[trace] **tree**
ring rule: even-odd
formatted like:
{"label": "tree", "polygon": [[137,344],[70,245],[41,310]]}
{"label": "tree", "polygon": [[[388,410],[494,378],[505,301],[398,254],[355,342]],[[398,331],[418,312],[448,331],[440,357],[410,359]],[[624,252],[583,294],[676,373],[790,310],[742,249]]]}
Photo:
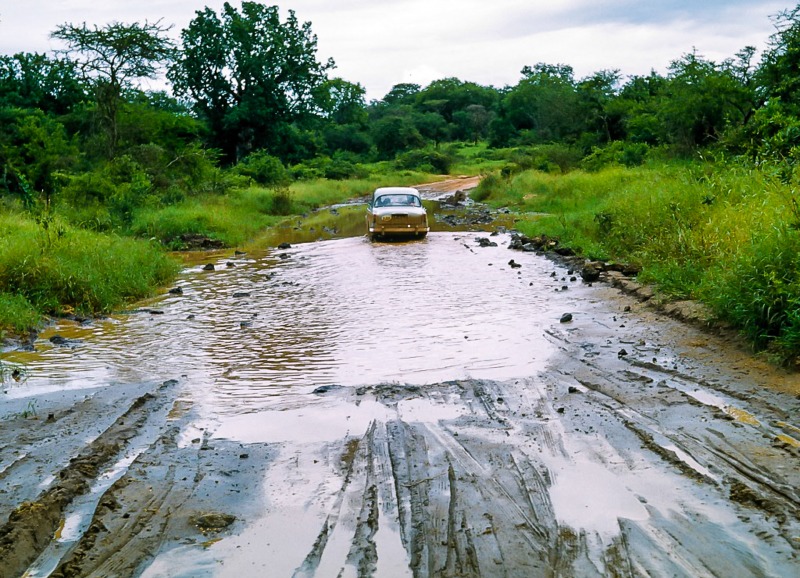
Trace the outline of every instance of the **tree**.
{"label": "tree", "polygon": [[366,91],[363,86],[346,81],[340,78],[333,78],[321,84],[317,100],[323,116],[337,124],[347,124],[364,125],[367,119],[365,95]]}
{"label": "tree", "polygon": [[382,158],[388,159],[393,157],[398,153],[409,149],[424,146],[424,139],[415,126],[410,115],[389,115],[375,122],[371,127],[372,138]]}
{"label": "tree", "polygon": [[171,27],[162,26],[160,20],[154,23],[149,22],[128,24],[113,22],[101,28],[97,26],[90,28],[84,23],[79,26],[67,23],[58,26],[51,36],[64,42],[67,47],[59,52],[72,59],[83,76],[93,87],[99,115],[106,134],[106,151],[109,157],[115,156],[118,142],[118,114],[123,98],[123,91],[133,86],[135,81],[146,78],[155,78],[162,65],[171,59],[174,53],[174,44],[166,35]]}
{"label": "tree", "polygon": [[609,106],[616,96],[620,78],[619,70],[603,70],[595,73],[591,76],[583,79],[577,84],[577,91],[581,104],[587,129],[594,133],[596,140],[607,142],[622,137],[621,117],[615,109]]}
{"label": "tree", "polygon": [[391,90],[385,95],[381,102],[388,105],[412,104],[421,89],[420,85],[412,83],[401,83],[393,86]]}
{"label": "tree", "polygon": [[418,106],[424,111],[433,111],[441,114],[449,124],[454,121],[454,115],[458,112],[465,111],[469,106],[478,105],[490,110],[499,102],[499,94],[496,89],[479,85],[471,82],[465,82],[453,77],[433,81],[417,95],[416,100]]}
{"label": "tree", "polygon": [[23,201],[25,205],[31,207],[39,200],[49,201],[56,189],[60,171],[67,169],[76,162],[78,155],[77,149],[67,136],[63,126],[51,117],[39,110],[29,109],[0,108],[0,192],[18,195]]}
{"label": "tree", "polygon": [[527,66],[522,69],[523,79],[504,97],[503,108],[510,123],[519,131],[528,130],[533,142],[548,142],[575,139],[583,129],[580,112],[580,104],[575,85],[572,68],[566,65],[552,65],[540,63],[532,67]]}
{"label": "tree", "polygon": [[68,112],[85,97],[84,90],[78,79],[74,63],[61,59],[53,59],[43,54],[31,53],[19,53],[12,56],[0,56],[0,107],[37,108],[47,113],[64,114]]}
{"label": "tree", "polygon": [[254,150],[265,149],[285,160],[292,145],[283,138],[297,133],[290,126],[313,117],[320,108],[318,101],[321,85],[327,80],[326,73],[335,66],[332,59],[323,64],[317,61],[317,41],[309,22],[300,24],[291,9],[285,22],[281,22],[278,6],[267,6],[254,2],[242,2],[241,13],[226,2],[220,15],[209,8],[196,12],[196,16],[182,32],[182,50],[168,74],[178,96],[188,96],[194,103],[195,111],[210,124],[212,144],[222,150],[228,162],[233,162]]}
{"label": "tree", "polygon": [[764,53],[758,74],[760,82],[764,88],[766,99],[772,99],[779,98],[784,105],[790,107],[794,113],[800,111],[800,4],[793,9],[782,11],[773,18],[776,31],[770,39],[770,48]]}
{"label": "tree", "polygon": [[739,126],[752,115],[753,95],[750,88],[742,84],[730,64],[718,65],[692,52],[671,63],[663,100],[658,110],[658,115],[666,131],[665,137],[667,141],[687,150],[716,142],[728,126]]}

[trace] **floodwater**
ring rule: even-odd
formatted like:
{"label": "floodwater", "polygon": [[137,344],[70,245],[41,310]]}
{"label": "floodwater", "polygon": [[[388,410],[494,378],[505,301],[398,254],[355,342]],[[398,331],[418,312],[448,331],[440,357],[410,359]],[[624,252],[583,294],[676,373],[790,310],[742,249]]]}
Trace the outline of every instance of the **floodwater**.
{"label": "floodwater", "polygon": [[[196,399],[203,400],[214,414],[255,412],[271,397],[304,393],[325,385],[357,386],[396,381],[415,385],[467,377],[501,379],[531,375],[544,366],[550,346],[541,330],[542,319],[550,321],[562,312],[553,310],[548,299],[554,285],[547,276],[553,265],[533,255],[514,255],[524,267],[525,276],[506,265],[511,256],[505,247],[480,248],[473,242],[478,233],[434,233],[422,241],[377,243],[356,237],[298,245],[286,250],[267,250],[233,257],[224,256],[187,268],[177,284],[183,295],[168,294],[145,305],[139,313],[112,316],[83,326],[65,322],[44,333],[34,353],[17,352],[9,358],[26,363],[31,374],[24,387],[10,389],[8,396],[25,396],[44,389],[85,388],[87,384],[186,378]],[[55,333],[76,342],[58,346],[46,340]],[[216,271],[202,271],[206,262],[214,262]],[[505,243],[507,235],[494,238]]]}
{"label": "floodwater", "polygon": [[[263,250],[190,255],[176,284],[181,294],[166,293],[130,311],[84,325],[64,321],[42,334],[33,352],[10,352],[5,358],[29,368],[25,383],[5,385],[4,399],[22,409],[41,400],[53,426],[15,422],[23,431],[13,452],[0,453],[0,505],[30,499],[57,480],[76,444],[103,441],[110,423],[131,429],[123,454],[107,462],[90,491],[63,512],[56,540],[27,566],[29,576],[60,575],[58,568],[79,568],[78,575],[132,575],[148,577],[243,576],[683,576],[788,575],[797,567],[800,533],[796,397],[768,391],[753,396],[765,378],[696,330],[658,316],[606,287],[585,285],[571,270],[536,254],[507,250],[509,235],[459,231],[439,223],[425,240],[374,243],[361,236],[363,210],[344,207],[333,211],[316,231],[289,223]],[[195,516],[208,511],[236,515],[231,527],[199,536]],[[142,407],[121,415],[143,390],[152,392]],[[45,477],[37,490],[25,486],[32,473]],[[563,313],[574,313],[573,322],[560,323]],[[48,340],[57,334],[67,340],[57,345]],[[478,236],[498,243],[480,247]]]}

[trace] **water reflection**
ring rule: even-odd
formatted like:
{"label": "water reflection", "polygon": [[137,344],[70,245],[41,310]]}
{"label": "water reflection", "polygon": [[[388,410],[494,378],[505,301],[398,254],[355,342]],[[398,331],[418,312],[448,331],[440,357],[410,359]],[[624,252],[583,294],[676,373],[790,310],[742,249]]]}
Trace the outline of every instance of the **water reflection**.
{"label": "water reflection", "polygon": [[[298,393],[329,384],[355,386],[390,381],[420,384],[471,376],[500,379],[533,374],[541,366],[550,346],[543,338],[542,326],[555,318],[547,297],[551,290],[541,286],[553,265],[534,255],[513,254],[523,269],[510,270],[503,235],[497,248],[478,248],[471,233],[432,233],[423,241],[396,243],[370,243],[365,236],[303,244],[288,249],[219,258],[216,271],[203,271],[200,263],[187,268],[178,281],[184,295],[166,295],[145,305],[161,312],[118,316],[83,326],[65,323],[42,335],[35,353],[14,352],[10,360],[26,363],[32,374],[25,386],[12,388],[7,395],[22,396],[45,389],[82,387],[184,376],[196,400],[220,414],[255,411],[290,389]],[[80,342],[73,347],[57,347],[46,340],[55,332]]]}

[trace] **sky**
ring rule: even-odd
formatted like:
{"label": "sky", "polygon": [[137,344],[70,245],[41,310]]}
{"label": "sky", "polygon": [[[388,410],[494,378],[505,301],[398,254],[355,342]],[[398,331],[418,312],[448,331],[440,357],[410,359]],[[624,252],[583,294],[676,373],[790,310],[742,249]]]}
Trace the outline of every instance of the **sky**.
{"label": "sky", "polygon": [[[284,16],[290,8],[301,22],[309,22],[318,40],[318,60],[334,59],[337,67],[328,75],[363,85],[368,100],[380,99],[397,83],[415,83],[424,87],[433,80],[450,77],[500,88],[518,83],[523,66],[541,62],[572,65],[578,79],[600,70],[618,69],[624,77],[657,71],[664,74],[670,62],[695,49],[699,55],[719,63],[749,44],[763,51],[775,29],[772,16],[797,4],[788,0],[291,0],[266,2],[279,5]],[[224,0],[0,0],[0,55],[21,52],[46,52],[60,47],[48,34],[64,22],[102,26],[113,21],[128,23],[148,21],[174,25],[171,33],[176,39],[198,10],[209,7],[219,12]],[[230,2],[239,8],[239,0]]]}

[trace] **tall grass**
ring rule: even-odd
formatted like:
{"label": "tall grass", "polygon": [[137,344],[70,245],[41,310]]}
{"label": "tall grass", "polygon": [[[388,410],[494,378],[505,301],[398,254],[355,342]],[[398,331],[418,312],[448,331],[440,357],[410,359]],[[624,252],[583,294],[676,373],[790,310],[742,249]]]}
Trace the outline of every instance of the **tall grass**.
{"label": "tall grass", "polygon": [[154,238],[174,249],[182,248],[181,236],[187,234],[200,235],[219,240],[227,246],[240,246],[257,237],[266,229],[275,225],[288,215],[299,215],[320,207],[344,202],[355,197],[364,196],[379,186],[416,184],[431,180],[431,175],[412,171],[403,171],[377,175],[365,179],[337,180],[321,179],[297,182],[286,188],[271,189],[255,187],[233,191],[225,195],[210,195],[186,200],[173,205],[157,208],[142,208],[135,213],[128,233],[139,237]]}
{"label": "tall grass", "polygon": [[493,177],[477,193],[493,205],[507,205],[524,214],[519,230],[531,235],[552,234],[588,257],[633,262],[644,267],[640,279],[656,284],[668,298],[696,298],[708,303],[719,317],[742,329],[757,347],[770,347],[785,359],[800,357],[800,215],[794,189],[762,171],[737,164],[717,166],[698,162],[691,164],[665,164],[634,168],[617,167],[590,174],[578,171],[560,176],[528,171],[507,179]]}
{"label": "tall grass", "polygon": [[93,314],[107,312],[127,302],[152,294],[154,289],[165,284],[177,273],[178,265],[159,248],[145,241],[100,234],[61,225],[46,229],[21,213],[2,213],[0,217],[0,288],[0,326],[4,331],[18,332],[31,327],[42,314],[61,314],[71,312],[82,314]]}

